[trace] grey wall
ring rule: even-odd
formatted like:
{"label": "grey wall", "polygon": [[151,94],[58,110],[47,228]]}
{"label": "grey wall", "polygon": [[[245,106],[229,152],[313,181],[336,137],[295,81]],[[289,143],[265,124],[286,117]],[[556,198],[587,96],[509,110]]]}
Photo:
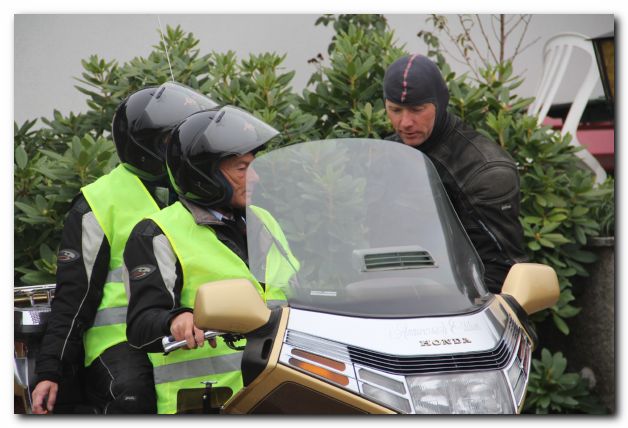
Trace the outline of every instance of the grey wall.
{"label": "grey wall", "polygon": [[[73,86],[83,70],[80,61],[94,54],[107,60],[115,59],[122,63],[134,57],[147,55],[159,41],[157,15],[138,14],[134,15],[82,15],[78,14],[49,15],[19,14],[14,16],[14,118],[18,123],[43,116],[50,117],[55,108],[66,114],[71,111],[78,112],[85,110],[85,98]],[[234,50],[240,59],[251,53],[274,52],[288,54],[284,64],[286,69],[297,71],[292,85],[300,92],[315,69],[306,62],[320,52],[324,54],[333,34],[332,28],[313,25],[319,14],[228,14],[167,15],[160,15],[162,27],[179,25],[199,38],[201,52]],[[614,15],[560,15],[540,14],[533,17],[526,37],[527,41],[539,40],[515,60],[515,72],[527,79],[518,91],[521,95],[532,96],[540,77],[542,62],[542,46],[548,38],[559,32],[574,31],[590,36],[596,36],[612,30],[614,25]],[[416,35],[420,29],[432,30],[432,26],[424,21],[428,15],[408,14],[385,15],[401,43],[405,43],[407,51],[425,52],[425,45]],[[568,101],[584,72],[579,66],[569,73],[570,80],[559,92],[557,101]],[[452,60],[448,60],[457,72],[463,72],[466,68]],[[603,95],[600,84],[594,92],[594,97]],[[455,25],[456,16],[450,15],[450,22]],[[442,36],[441,41],[453,50]]]}

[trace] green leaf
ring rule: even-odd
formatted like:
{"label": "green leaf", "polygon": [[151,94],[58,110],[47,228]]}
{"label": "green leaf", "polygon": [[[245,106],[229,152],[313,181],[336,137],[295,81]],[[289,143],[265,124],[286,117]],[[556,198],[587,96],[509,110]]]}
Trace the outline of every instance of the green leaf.
{"label": "green leaf", "polygon": [[77,137],[73,137],[71,141],[71,147],[72,155],[74,159],[78,159],[82,151],[82,147],[81,140]]}
{"label": "green leaf", "polygon": [[553,242],[547,239],[543,238],[539,238],[538,241],[542,246],[550,248],[555,248],[555,246]]}
{"label": "green leaf", "polygon": [[568,388],[572,388],[576,387],[579,382],[581,378],[579,374],[575,373],[567,373],[560,377],[557,382],[564,388],[566,389]]}
{"label": "green leaf", "polygon": [[551,401],[550,397],[548,396],[542,396],[544,397],[540,397],[538,403],[541,408],[547,408],[549,405]]}
{"label": "green leaf", "polygon": [[36,272],[31,272],[20,277],[20,280],[27,285],[36,285],[54,283],[55,281],[55,276],[51,274],[44,272],[38,271],[34,271]]}
{"label": "green leaf", "polygon": [[27,215],[30,216],[35,216],[39,215],[39,211],[28,204],[16,201],[17,202],[14,202],[15,206],[17,207]]}
{"label": "green leaf", "polygon": [[561,225],[560,223],[556,223],[550,221],[545,223],[543,227],[540,229],[539,233],[543,234],[547,239],[547,235],[548,233],[553,231]]}
{"label": "green leaf", "polygon": [[563,374],[567,366],[567,360],[563,356],[561,352],[556,352],[558,353],[554,354],[551,369],[552,376],[556,378],[560,378]]}
{"label": "green leaf", "polygon": [[541,249],[541,245],[536,241],[529,241],[527,245],[529,246],[527,247],[534,251],[538,251]]}
{"label": "green leaf", "polygon": [[23,146],[21,145],[15,149],[15,160],[19,169],[24,169],[26,166],[28,162],[28,156]]}
{"label": "green leaf", "polygon": [[576,241],[581,245],[586,245],[587,241],[587,238],[583,228],[578,225],[575,225],[574,230]]}
{"label": "green leaf", "polygon": [[569,335],[570,330],[568,326],[563,319],[556,315],[557,314],[552,314],[552,317],[554,324],[558,329],[560,331],[565,335]]}
{"label": "green leaf", "polygon": [[40,212],[45,210],[47,207],[47,202],[45,198],[40,194],[37,194],[35,197],[35,204],[37,208]]}
{"label": "green leaf", "polygon": [[587,251],[583,250],[573,250],[568,253],[569,257],[579,262],[584,263],[592,263],[596,261],[597,259],[596,255],[592,252]]}
{"label": "green leaf", "polygon": [[50,262],[54,262],[56,260],[56,256],[55,255],[48,245],[44,243],[45,244],[41,244],[40,249],[40,257],[45,260]]}
{"label": "green leaf", "polygon": [[575,399],[572,397],[564,397],[564,404],[566,405],[574,408],[579,405],[579,402]]}
{"label": "green leaf", "polygon": [[41,149],[40,152],[48,157],[49,157],[57,161],[65,161],[65,160],[64,156],[52,151],[44,149]]}
{"label": "green leaf", "polygon": [[555,244],[566,244],[571,242],[571,241],[559,233],[547,233],[543,235],[543,239],[544,238],[551,241]]}
{"label": "green leaf", "polygon": [[551,367],[553,361],[552,356],[550,352],[547,348],[543,348],[541,354],[541,362],[544,367],[547,368]]}
{"label": "green leaf", "polygon": [[581,308],[577,308],[570,305],[566,305],[557,311],[558,315],[562,318],[570,318],[576,316],[583,309]]}
{"label": "green leaf", "polygon": [[523,222],[529,224],[541,224],[543,221],[544,220],[540,217],[536,216],[524,216],[523,218]]}

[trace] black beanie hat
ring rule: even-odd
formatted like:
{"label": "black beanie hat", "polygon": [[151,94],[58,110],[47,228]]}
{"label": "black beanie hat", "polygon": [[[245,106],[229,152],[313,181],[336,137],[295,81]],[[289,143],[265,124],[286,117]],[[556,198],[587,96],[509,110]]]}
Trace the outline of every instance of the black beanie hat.
{"label": "black beanie hat", "polygon": [[426,103],[433,103],[436,107],[436,123],[435,128],[440,129],[448,119],[447,110],[449,99],[449,91],[440,71],[434,62],[423,55],[415,54],[402,57],[391,64],[385,72],[383,87],[384,99],[389,100],[397,104],[408,106],[418,105]]}

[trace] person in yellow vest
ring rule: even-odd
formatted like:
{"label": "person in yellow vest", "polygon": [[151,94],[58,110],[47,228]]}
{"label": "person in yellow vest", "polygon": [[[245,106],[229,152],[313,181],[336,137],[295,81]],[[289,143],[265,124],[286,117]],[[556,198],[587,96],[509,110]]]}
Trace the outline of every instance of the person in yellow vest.
{"label": "person in yellow vest", "polygon": [[[247,196],[246,179],[248,167],[257,152],[279,132],[250,114],[231,105],[191,115],[173,130],[166,157],[168,172],[173,187],[179,196],[179,201],[142,221],[132,231],[124,252],[124,264],[127,269],[130,293],[127,321],[127,334],[130,345],[148,352],[154,368],[158,413],[178,413],[178,393],[191,389],[197,389],[199,403],[204,381],[217,382],[213,388],[221,388],[222,395],[230,396],[242,388],[241,364],[242,352],[229,348],[221,337],[205,345],[203,332],[194,325],[192,312],[197,288],[204,283],[223,279],[248,278],[262,297],[265,285],[257,281],[248,268],[245,208]],[[187,342],[187,347],[164,355],[160,340],[167,335]]]}
{"label": "person in yellow vest", "polygon": [[[122,278],[122,253],[130,231],[139,220],[169,204],[170,198],[165,163],[165,139],[174,126],[192,113],[217,106],[215,102],[185,86],[174,83],[167,83],[157,87],[144,88],[132,94],[117,107],[112,124],[112,134],[121,163],[108,174],[83,188],[73,201],[65,222],[57,262],[57,284],[50,317],[36,363],[37,383],[32,395],[34,413],[92,412],[97,413],[154,413],[156,409],[152,368],[144,353],[130,348],[126,339],[126,320],[127,300]],[[81,371],[83,383],[74,374]]]}

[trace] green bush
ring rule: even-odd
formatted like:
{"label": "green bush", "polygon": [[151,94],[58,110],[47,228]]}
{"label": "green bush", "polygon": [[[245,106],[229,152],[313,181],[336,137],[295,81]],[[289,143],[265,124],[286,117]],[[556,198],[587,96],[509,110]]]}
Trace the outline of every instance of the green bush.
{"label": "green bush", "polygon": [[[16,285],[28,285],[54,282],[56,259],[63,220],[72,200],[81,187],[110,171],[118,162],[110,135],[111,122],[116,106],[129,94],[145,86],[157,85],[173,79],[161,41],[146,58],[137,57],[122,65],[93,56],[82,62],[84,70],[75,88],[87,95],[88,110],[82,114],[65,116],[55,110],[52,119],[42,118],[43,126],[35,130],[36,120],[14,125],[14,187],[15,193],[14,226],[14,280]],[[201,55],[197,46],[199,41],[179,28],[168,28],[164,38],[171,60],[174,79],[211,96],[215,101],[241,106],[282,131],[283,137],[275,146],[320,137],[314,126],[317,118],[299,109],[299,95],[293,94],[290,84],[295,72],[279,73],[284,57],[271,53],[251,57],[238,62],[232,52]]]}
{"label": "green bush", "polygon": [[540,414],[557,413],[578,413],[603,414],[607,411],[596,398],[590,394],[587,381],[577,373],[566,373],[567,361],[560,352],[553,354],[548,350],[544,348],[541,355],[541,360],[533,360],[528,389],[528,397],[525,403],[524,412]]}
{"label": "green bush", "polygon": [[[56,254],[65,215],[72,199],[78,192],[80,187],[89,183],[110,170],[118,160],[112,143],[102,137],[95,138],[90,134],[84,134],[82,138],[75,136],[64,138],[58,132],[47,129],[32,130],[36,121],[27,121],[21,128],[15,127],[14,150],[14,174],[15,208],[14,212],[15,276],[14,280],[26,284],[53,283],[56,270]],[[54,124],[58,127],[62,125],[62,120],[55,120]]]}
{"label": "green bush", "polygon": [[391,129],[386,118],[382,94],[383,76],[388,65],[403,54],[403,49],[393,46],[394,33],[386,31],[368,31],[370,24],[360,25],[351,24],[339,26],[341,30],[336,34],[334,43],[330,47],[330,65],[325,65],[317,60],[318,70],[311,76],[309,84],[314,90],[304,89],[300,108],[318,118],[316,127],[324,138],[347,137],[355,136],[380,138],[390,133]]}

